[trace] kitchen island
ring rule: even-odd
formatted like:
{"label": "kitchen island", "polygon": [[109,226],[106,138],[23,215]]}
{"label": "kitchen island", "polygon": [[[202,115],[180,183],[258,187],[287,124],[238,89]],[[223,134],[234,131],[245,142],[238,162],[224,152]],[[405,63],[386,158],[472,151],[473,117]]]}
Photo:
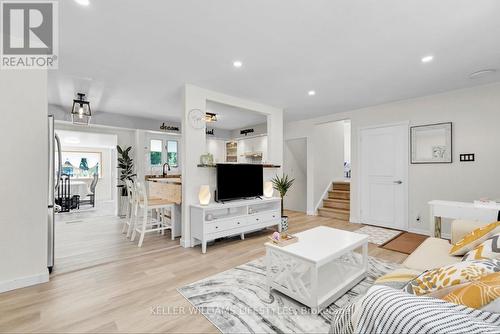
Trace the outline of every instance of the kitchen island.
{"label": "kitchen island", "polygon": [[160,176],[147,175],[145,176],[148,192],[148,197],[151,199],[167,200],[175,204],[173,210],[168,218],[170,218],[172,222],[172,236],[173,238],[181,236],[181,213],[182,191],[182,186],[181,175],[170,174],[172,175]]}

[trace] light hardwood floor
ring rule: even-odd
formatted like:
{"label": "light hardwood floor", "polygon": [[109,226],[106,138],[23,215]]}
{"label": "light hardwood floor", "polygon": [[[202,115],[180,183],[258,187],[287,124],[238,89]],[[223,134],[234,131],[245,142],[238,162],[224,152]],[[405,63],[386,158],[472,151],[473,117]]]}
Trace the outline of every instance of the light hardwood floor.
{"label": "light hardwood floor", "polygon": [[[136,254],[113,261],[83,269],[55,275],[49,283],[0,294],[0,332],[167,332],[218,333],[217,329],[200,314],[194,314],[190,304],[177,292],[177,288],[260,257],[264,255],[265,250],[263,245],[270,231],[262,231],[250,235],[242,242],[238,238],[228,239],[209,246],[206,254],[201,254],[200,247],[186,249],[179,247]],[[289,228],[292,233],[323,225],[349,230],[355,230],[362,226],[316,216],[309,216],[295,212],[287,212],[290,217]],[[399,263],[407,257],[403,254],[383,249],[370,244],[369,255]],[[154,315],[152,309],[164,311],[162,315]],[[120,253],[119,247],[115,252]]]}

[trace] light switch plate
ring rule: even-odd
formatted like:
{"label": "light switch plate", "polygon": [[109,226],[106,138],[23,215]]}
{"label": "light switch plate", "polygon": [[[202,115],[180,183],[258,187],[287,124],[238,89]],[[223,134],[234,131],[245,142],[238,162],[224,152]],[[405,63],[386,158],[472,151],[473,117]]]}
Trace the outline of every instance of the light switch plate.
{"label": "light switch plate", "polygon": [[471,153],[466,153],[468,154],[460,154],[460,161],[463,162],[471,162],[475,161],[475,154]]}

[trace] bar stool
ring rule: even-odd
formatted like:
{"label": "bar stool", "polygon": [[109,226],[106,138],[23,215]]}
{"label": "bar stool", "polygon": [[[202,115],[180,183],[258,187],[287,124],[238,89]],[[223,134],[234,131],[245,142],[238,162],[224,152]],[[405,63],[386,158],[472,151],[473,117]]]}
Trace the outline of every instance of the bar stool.
{"label": "bar stool", "polygon": [[132,230],[131,226],[133,222],[133,214],[135,199],[135,184],[130,180],[125,180],[126,187],[128,198],[127,197],[126,219],[123,226],[122,231],[122,233],[127,233],[127,238],[130,237],[131,232]]}
{"label": "bar stool", "polygon": [[[143,183],[137,183],[136,187],[135,218],[136,222],[134,225],[131,241],[134,241],[137,233],[141,234],[140,235],[138,247],[141,247],[146,233],[155,232],[159,232],[163,235],[165,230],[172,229],[172,221],[166,214],[166,210],[173,212],[175,204],[171,201],[160,199],[148,199],[145,187]],[[139,208],[142,212],[142,222],[138,223],[138,214]],[[153,212],[156,212],[156,218],[153,217]]]}

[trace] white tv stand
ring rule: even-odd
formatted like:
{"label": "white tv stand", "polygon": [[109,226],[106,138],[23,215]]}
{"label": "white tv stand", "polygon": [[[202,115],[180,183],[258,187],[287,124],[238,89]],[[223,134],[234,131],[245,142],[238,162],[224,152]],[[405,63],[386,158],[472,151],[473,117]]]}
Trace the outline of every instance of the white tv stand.
{"label": "white tv stand", "polygon": [[233,201],[225,203],[212,203],[206,206],[200,205],[191,205],[190,210],[192,233],[193,238],[201,242],[202,248],[202,253],[206,253],[206,248],[207,242],[218,238],[236,235],[240,235],[241,239],[244,240],[244,234],[249,232],[254,231],[272,226],[277,226],[280,231],[281,221],[281,202],[280,198],[261,198],[263,199],[241,200]]}

